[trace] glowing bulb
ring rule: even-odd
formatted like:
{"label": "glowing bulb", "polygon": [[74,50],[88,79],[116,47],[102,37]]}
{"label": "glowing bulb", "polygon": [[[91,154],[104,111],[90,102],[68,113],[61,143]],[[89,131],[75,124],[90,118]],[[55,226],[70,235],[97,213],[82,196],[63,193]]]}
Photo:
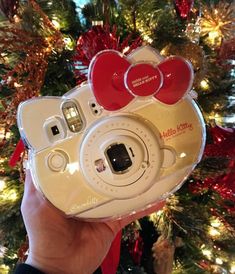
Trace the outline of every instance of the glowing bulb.
{"label": "glowing bulb", "polygon": [[204,249],[202,250],[202,254],[206,256],[208,259],[211,259],[212,255],[212,252],[210,250]]}
{"label": "glowing bulb", "polygon": [[53,18],[55,19],[51,19],[53,20],[51,21],[55,28],[59,30],[61,26],[60,27],[60,23],[59,23],[57,18]]}
{"label": "glowing bulb", "polygon": [[208,233],[212,236],[219,236],[220,234],[220,232],[219,231],[212,227],[211,226]]}
{"label": "glowing bulb", "polygon": [[[0,163],[2,163],[6,160],[4,158],[0,158]],[[1,138],[1,137],[0,136],[0,138]]]}
{"label": "glowing bulb", "polygon": [[5,253],[7,249],[3,246],[0,246],[0,258],[3,258]]}
{"label": "glowing bulb", "polygon": [[13,19],[15,23],[19,23],[21,19],[20,18],[18,15],[14,15],[13,18]]}
{"label": "glowing bulb", "polygon": [[211,222],[211,226],[217,228],[222,225],[221,221],[218,219],[213,219]]}
{"label": "glowing bulb", "polygon": [[101,20],[95,20],[97,21],[92,21],[92,26],[102,26],[103,28],[103,21]]}
{"label": "glowing bulb", "polygon": [[235,262],[232,262],[230,270],[231,273],[234,274],[235,272]]}
{"label": "glowing bulb", "polygon": [[16,82],[14,82],[14,87],[18,88],[16,87],[22,87],[22,85]]}
{"label": "glowing bulb", "polygon": [[8,200],[15,201],[17,200],[18,196],[16,192],[14,191],[12,191],[8,196]]}
{"label": "glowing bulb", "polygon": [[131,48],[128,46],[123,49],[123,53],[125,53]]}
{"label": "glowing bulb", "polygon": [[5,264],[1,264],[0,267],[0,268],[2,272],[0,273],[5,274],[9,273],[10,268],[6,265]]}
{"label": "glowing bulb", "polygon": [[223,260],[220,258],[216,258],[215,261],[217,264],[222,265],[223,264]]}
{"label": "glowing bulb", "polygon": [[1,195],[0,197],[2,197],[0,198],[6,201],[11,201],[13,202],[17,200],[18,199],[18,195],[16,191],[15,190],[12,190],[8,191],[4,191]]}
{"label": "glowing bulb", "polygon": [[153,41],[154,40],[147,35],[143,35],[143,39],[149,43],[150,45]]}
{"label": "glowing bulb", "polygon": [[73,50],[74,46],[74,44],[71,38],[69,37],[64,37],[63,40],[65,44],[65,48],[69,50]]}
{"label": "glowing bulb", "polygon": [[6,186],[6,184],[4,180],[0,180],[0,191],[3,191]]}
{"label": "glowing bulb", "polygon": [[212,42],[213,41],[217,38],[220,37],[220,33],[216,30],[209,32],[209,38]]}
{"label": "glowing bulb", "polygon": [[221,35],[220,30],[219,32],[216,28],[215,30],[209,32],[208,35],[208,43],[213,46],[215,45],[216,46],[220,45],[221,43],[222,36]]}
{"label": "glowing bulb", "polygon": [[209,85],[207,80],[205,79],[201,81],[200,84],[201,88],[204,90],[208,90],[209,89]]}

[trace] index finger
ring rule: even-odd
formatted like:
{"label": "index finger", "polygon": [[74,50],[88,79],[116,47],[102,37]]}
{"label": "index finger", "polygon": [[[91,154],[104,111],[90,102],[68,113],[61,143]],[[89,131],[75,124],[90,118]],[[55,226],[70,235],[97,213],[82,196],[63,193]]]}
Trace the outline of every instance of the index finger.
{"label": "index finger", "polygon": [[26,169],[26,173],[25,171],[26,174],[24,188],[24,195],[29,195],[36,191],[35,187],[33,183],[31,173],[29,169]]}

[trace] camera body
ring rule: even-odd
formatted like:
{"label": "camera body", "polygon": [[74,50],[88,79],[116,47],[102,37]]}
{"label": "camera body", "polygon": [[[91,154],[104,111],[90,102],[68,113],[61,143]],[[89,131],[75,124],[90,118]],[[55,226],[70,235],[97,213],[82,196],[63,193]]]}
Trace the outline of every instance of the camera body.
{"label": "camera body", "polygon": [[[100,52],[93,59],[89,68],[89,82],[71,90],[62,97],[44,97],[34,98],[24,102],[18,107],[18,125],[22,138],[29,149],[29,165],[35,186],[50,202],[68,216],[90,219],[101,219],[118,218],[146,208],[164,199],[179,188],[184,180],[190,173],[201,158],[205,142],[205,127],[200,110],[188,92],[192,84],[192,68],[188,62],[178,58],[189,71],[187,87],[177,95],[177,102],[167,101],[161,91],[169,92],[169,73],[164,66],[166,60],[150,47],[141,47],[126,57],[115,51],[111,50]],[[175,91],[174,82],[183,82],[175,76],[173,68],[173,85],[170,89]],[[167,62],[173,62],[171,57]]]}

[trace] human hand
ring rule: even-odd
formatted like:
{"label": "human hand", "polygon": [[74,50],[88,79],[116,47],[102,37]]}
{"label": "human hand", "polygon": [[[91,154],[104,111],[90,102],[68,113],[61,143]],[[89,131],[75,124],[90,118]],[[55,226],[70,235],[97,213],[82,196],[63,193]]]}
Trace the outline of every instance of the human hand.
{"label": "human hand", "polygon": [[21,209],[29,240],[29,254],[26,263],[46,273],[53,274],[60,273],[67,274],[75,274],[79,273],[88,274],[93,273],[101,264],[108,251],[115,236],[123,227],[135,220],[160,209],[164,206],[164,201],[151,208],[133,215],[130,215],[120,220],[104,222],[87,222],[76,219],[67,218],[60,213],[57,209],[50,205],[34,187],[30,173],[27,169],[26,175],[24,196],[22,202]]}

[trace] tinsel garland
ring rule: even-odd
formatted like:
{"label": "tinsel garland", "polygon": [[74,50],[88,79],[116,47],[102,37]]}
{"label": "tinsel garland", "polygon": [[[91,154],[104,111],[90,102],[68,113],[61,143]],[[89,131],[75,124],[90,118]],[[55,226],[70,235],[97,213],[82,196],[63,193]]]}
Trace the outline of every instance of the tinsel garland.
{"label": "tinsel garland", "polygon": [[179,15],[181,19],[187,19],[192,8],[194,4],[194,0],[174,0],[175,9],[178,15]]}
{"label": "tinsel garland", "polygon": [[207,37],[205,41],[209,44],[208,45],[217,47],[221,46],[221,42],[225,40],[231,40],[234,36],[234,27],[235,19],[234,15],[235,5],[233,0],[231,3],[224,1],[219,1],[216,5],[213,0],[212,3],[208,5],[202,5],[202,16],[200,22],[200,37]]}
{"label": "tinsel garland", "polygon": [[0,50],[1,72],[1,81],[0,90],[3,95],[0,102],[0,114],[1,126],[5,128],[5,132],[7,132],[11,126],[15,124],[16,120],[16,110],[19,103],[34,96],[38,96],[43,83],[48,63],[48,58],[51,54],[53,50],[61,50],[63,46],[63,40],[62,35],[53,25],[37,3],[33,0],[29,0],[30,4],[34,9],[36,13],[40,15],[42,24],[44,27],[47,37],[37,36],[22,29],[20,26],[19,22],[10,23],[0,28]]}
{"label": "tinsel garland", "polygon": [[77,85],[87,80],[87,72],[89,64],[92,58],[100,51],[108,49],[112,49],[127,54],[142,44],[142,39],[139,37],[132,40],[132,34],[129,35],[121,42],[120,36],[118,36],[117,31],[117,27],[113,25],[112,29],[108,24],[103,27],[98,25],[99,26],[94,26],[88,31],[82,34],[79,38],[77,42],[76,51],[74,57],[74,70],[75,76],[77,80]]}
{"label": "tinsel garland", "polygon": [[[235,151],[235,129],[229,128],[224,128],[216,125],[210,127],[208,131],[212,139],[212,143],[207,144],[204,153],[204,158],[211,157],[222,157],[227,160],[227,167],[225,172],[217,176],[208,177],[203,180],[199,179],[188,186],[192,193],[197,194],[204,193],[211,190],[219,194],[222,200],[221,203],[221,208],[223,208],[230,214],[235,214]],[[215,215],[221,215],[214,208],[211,212]]]}
{"label": "tinsel garland", "polygon": [[0,9],[5,16],[11,21],[13,21],[13,18],[16,13],[17,15],[17,11],[19,4],[19,0],[0,0]]}

